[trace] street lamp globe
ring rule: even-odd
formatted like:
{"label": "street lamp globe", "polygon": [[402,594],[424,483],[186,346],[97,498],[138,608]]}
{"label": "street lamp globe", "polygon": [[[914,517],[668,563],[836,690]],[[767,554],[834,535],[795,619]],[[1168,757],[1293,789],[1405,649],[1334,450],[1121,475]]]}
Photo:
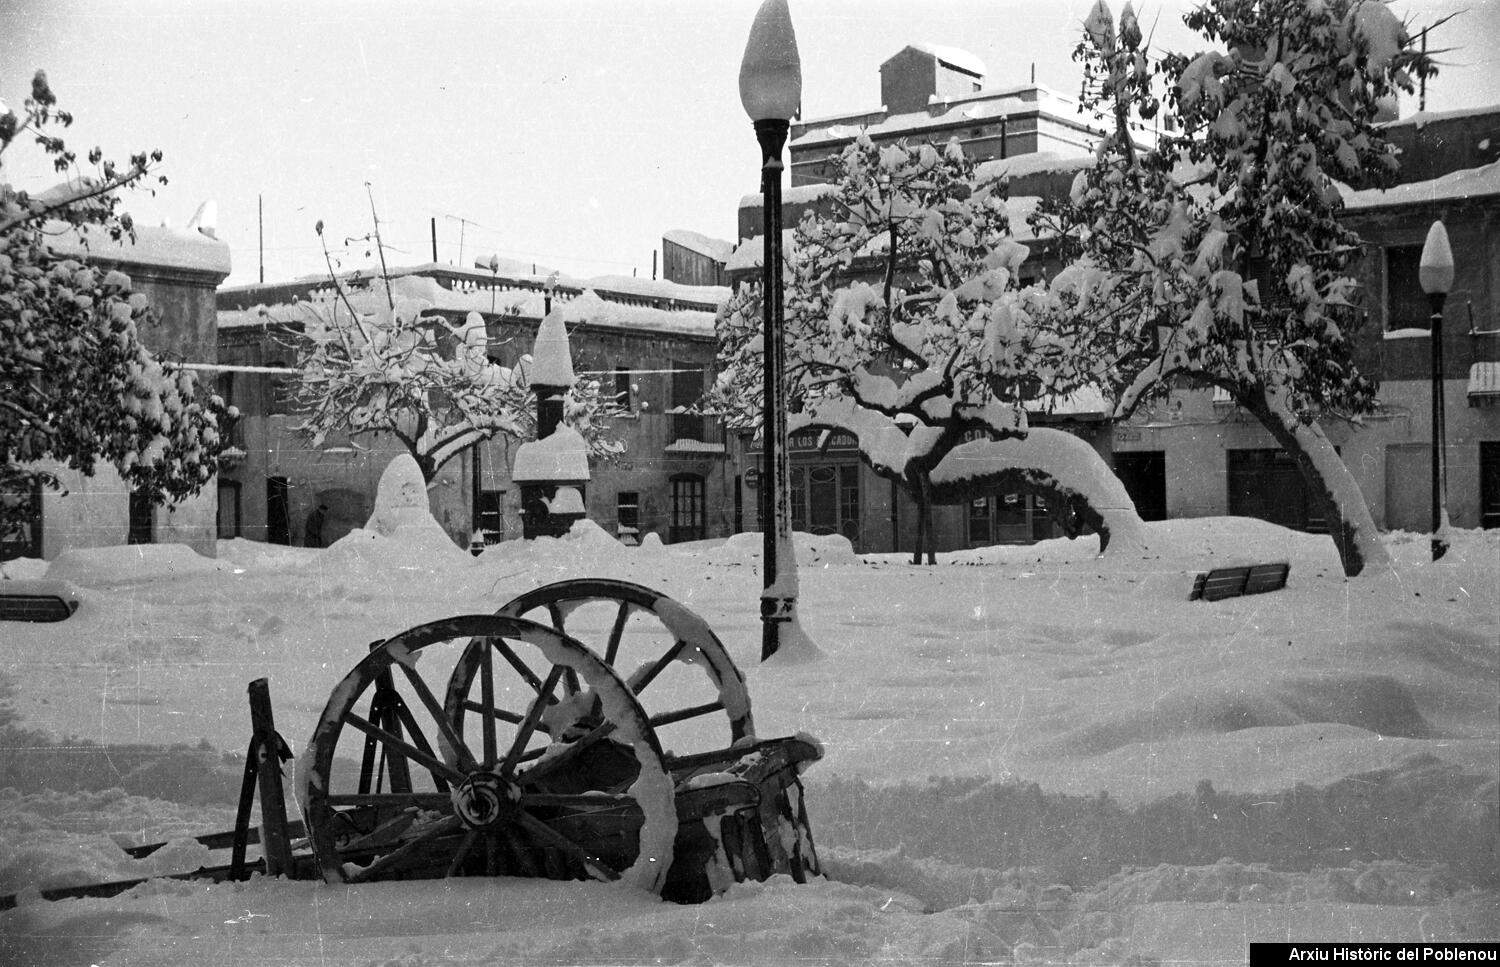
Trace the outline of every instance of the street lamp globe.
{"label": "street lamp globe", "polygon": [[1419,281],[1424,292],[1431,296],[1446,296],[1451,289],[1454,280],[1455,266],[1453,255],[1445,227],[1441,221],[1435,221],[1429,229],[1419,261]]}
{"label": "street lamp globe", "polygon": [[739,76],[739,85],[742,105],[752,121],[787,120],[798,114],[801,98],[801,81],[800,60],[787,0],[765,0],[755,16],[747,42]]}

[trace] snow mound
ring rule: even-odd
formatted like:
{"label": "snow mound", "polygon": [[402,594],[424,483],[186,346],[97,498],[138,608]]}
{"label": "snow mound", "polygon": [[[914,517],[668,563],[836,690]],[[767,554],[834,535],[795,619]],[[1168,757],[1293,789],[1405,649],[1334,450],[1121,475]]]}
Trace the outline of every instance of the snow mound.
{"label": "snow mound", "polygon": [[463,566],[472,564],[473,558],[456,545],[431,514],[425,483],[414,458],[407,453],[394,458],[383,473],[378,488],[373,512],[366,527],[355,529],[329,547],[328,553],[337,565],[361,562],[374,565],[417,566],[433,569],[441,565]]}
{"label": "snow mound", "polygon": [[1169,736],[1288,727],[1316,723],[1347,725],[1386,737],[1420,738],[1433,736],[1409,687],[1389,676],[1348,672],[1309,677],[1274,677],[1260,684],[1224,683],[1183,686],[1170,690],[1147,710],[1109,717],[1032,748],[1037,754],[1098,755],[1132,744],[1158,741]]}
{"label": "snow mound", "polygon": [[0,563],[0,580],[6,580],[11,579],[20,580],[41,578],[48,570],[49,562],[39,558],[18,558]]}
{"label": "snow mound", "polygon": [[80,587],[107,587],[177,578],[184,576],[228,570],[229,564],[201,556],[188,546],[179,544],[134,544],[108,547],[68,550],[58,555],[44,573],[47,578],[67,581]]}
{"label": "snow mound", "polygon": [[320,551],[316,549],[266,543],[239,538],[217,541],[217,560],[235,567],[250,570],[278,570],[302,565],[316,558]]}
{"label": "snow mound", "polygon": [[[855,553],[851,541],[840,535],[814,535],[803,532],[794,532],[793,536],[798,566],[856,565],[862,563],[860,556]],[[763,554],[763,535],[758,532],[747,532],[734,535],[706,552],[705,556],[709,563],[724,565],[743,564],[758,565]]]}

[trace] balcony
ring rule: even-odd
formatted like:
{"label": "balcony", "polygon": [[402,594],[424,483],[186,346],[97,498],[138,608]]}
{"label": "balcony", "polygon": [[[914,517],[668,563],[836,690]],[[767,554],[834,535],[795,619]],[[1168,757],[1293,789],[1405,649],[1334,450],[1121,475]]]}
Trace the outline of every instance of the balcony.
{"label": "balcony", "polygon": [[669,410],[668,416],[671,421],[669,432],[669,442],[665,449],[666,453],[689,454],[713,454],[722,455],[726,453],[724,424],[718,416],[690,414]]}

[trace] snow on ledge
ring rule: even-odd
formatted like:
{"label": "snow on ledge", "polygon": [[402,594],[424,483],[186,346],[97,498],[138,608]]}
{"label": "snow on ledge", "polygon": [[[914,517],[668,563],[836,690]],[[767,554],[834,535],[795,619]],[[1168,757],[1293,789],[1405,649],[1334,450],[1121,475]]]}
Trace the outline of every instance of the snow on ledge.
{"label": "snow on ledge", "polygon": [[1402,328],[1387,331],[1383,334],[1383,338],[1387,340],[1392,340],[1422,338],[1426,338],[1430,337],[1431,333],[1429,329],[1421,328]]}
{"label": "snow on ledge", "polygon": [[525,442],[517,450],[510,479],[517,483],[540,483],[590,480],[587,456],[587,444],[576,430],[564,424],[558,426],[547,438]]}

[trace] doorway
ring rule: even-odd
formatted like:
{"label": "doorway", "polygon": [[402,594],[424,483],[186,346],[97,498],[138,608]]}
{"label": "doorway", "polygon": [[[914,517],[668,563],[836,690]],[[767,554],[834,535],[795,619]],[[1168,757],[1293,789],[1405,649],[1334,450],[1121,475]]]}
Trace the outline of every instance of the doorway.
{"label": "doorway", "polygon": [[266,539],[270,544],[290,545],[289,486],[288,478],[280,476],[267,477],[266,486],[267,524]]}
{"label": "doorway", "polygon": [[1114,467],[1115,473],[1133,502],[1140,518],[1145,521],[1161,521],[1167,519],[1165,451],[1129,451],[1114,453]]}

